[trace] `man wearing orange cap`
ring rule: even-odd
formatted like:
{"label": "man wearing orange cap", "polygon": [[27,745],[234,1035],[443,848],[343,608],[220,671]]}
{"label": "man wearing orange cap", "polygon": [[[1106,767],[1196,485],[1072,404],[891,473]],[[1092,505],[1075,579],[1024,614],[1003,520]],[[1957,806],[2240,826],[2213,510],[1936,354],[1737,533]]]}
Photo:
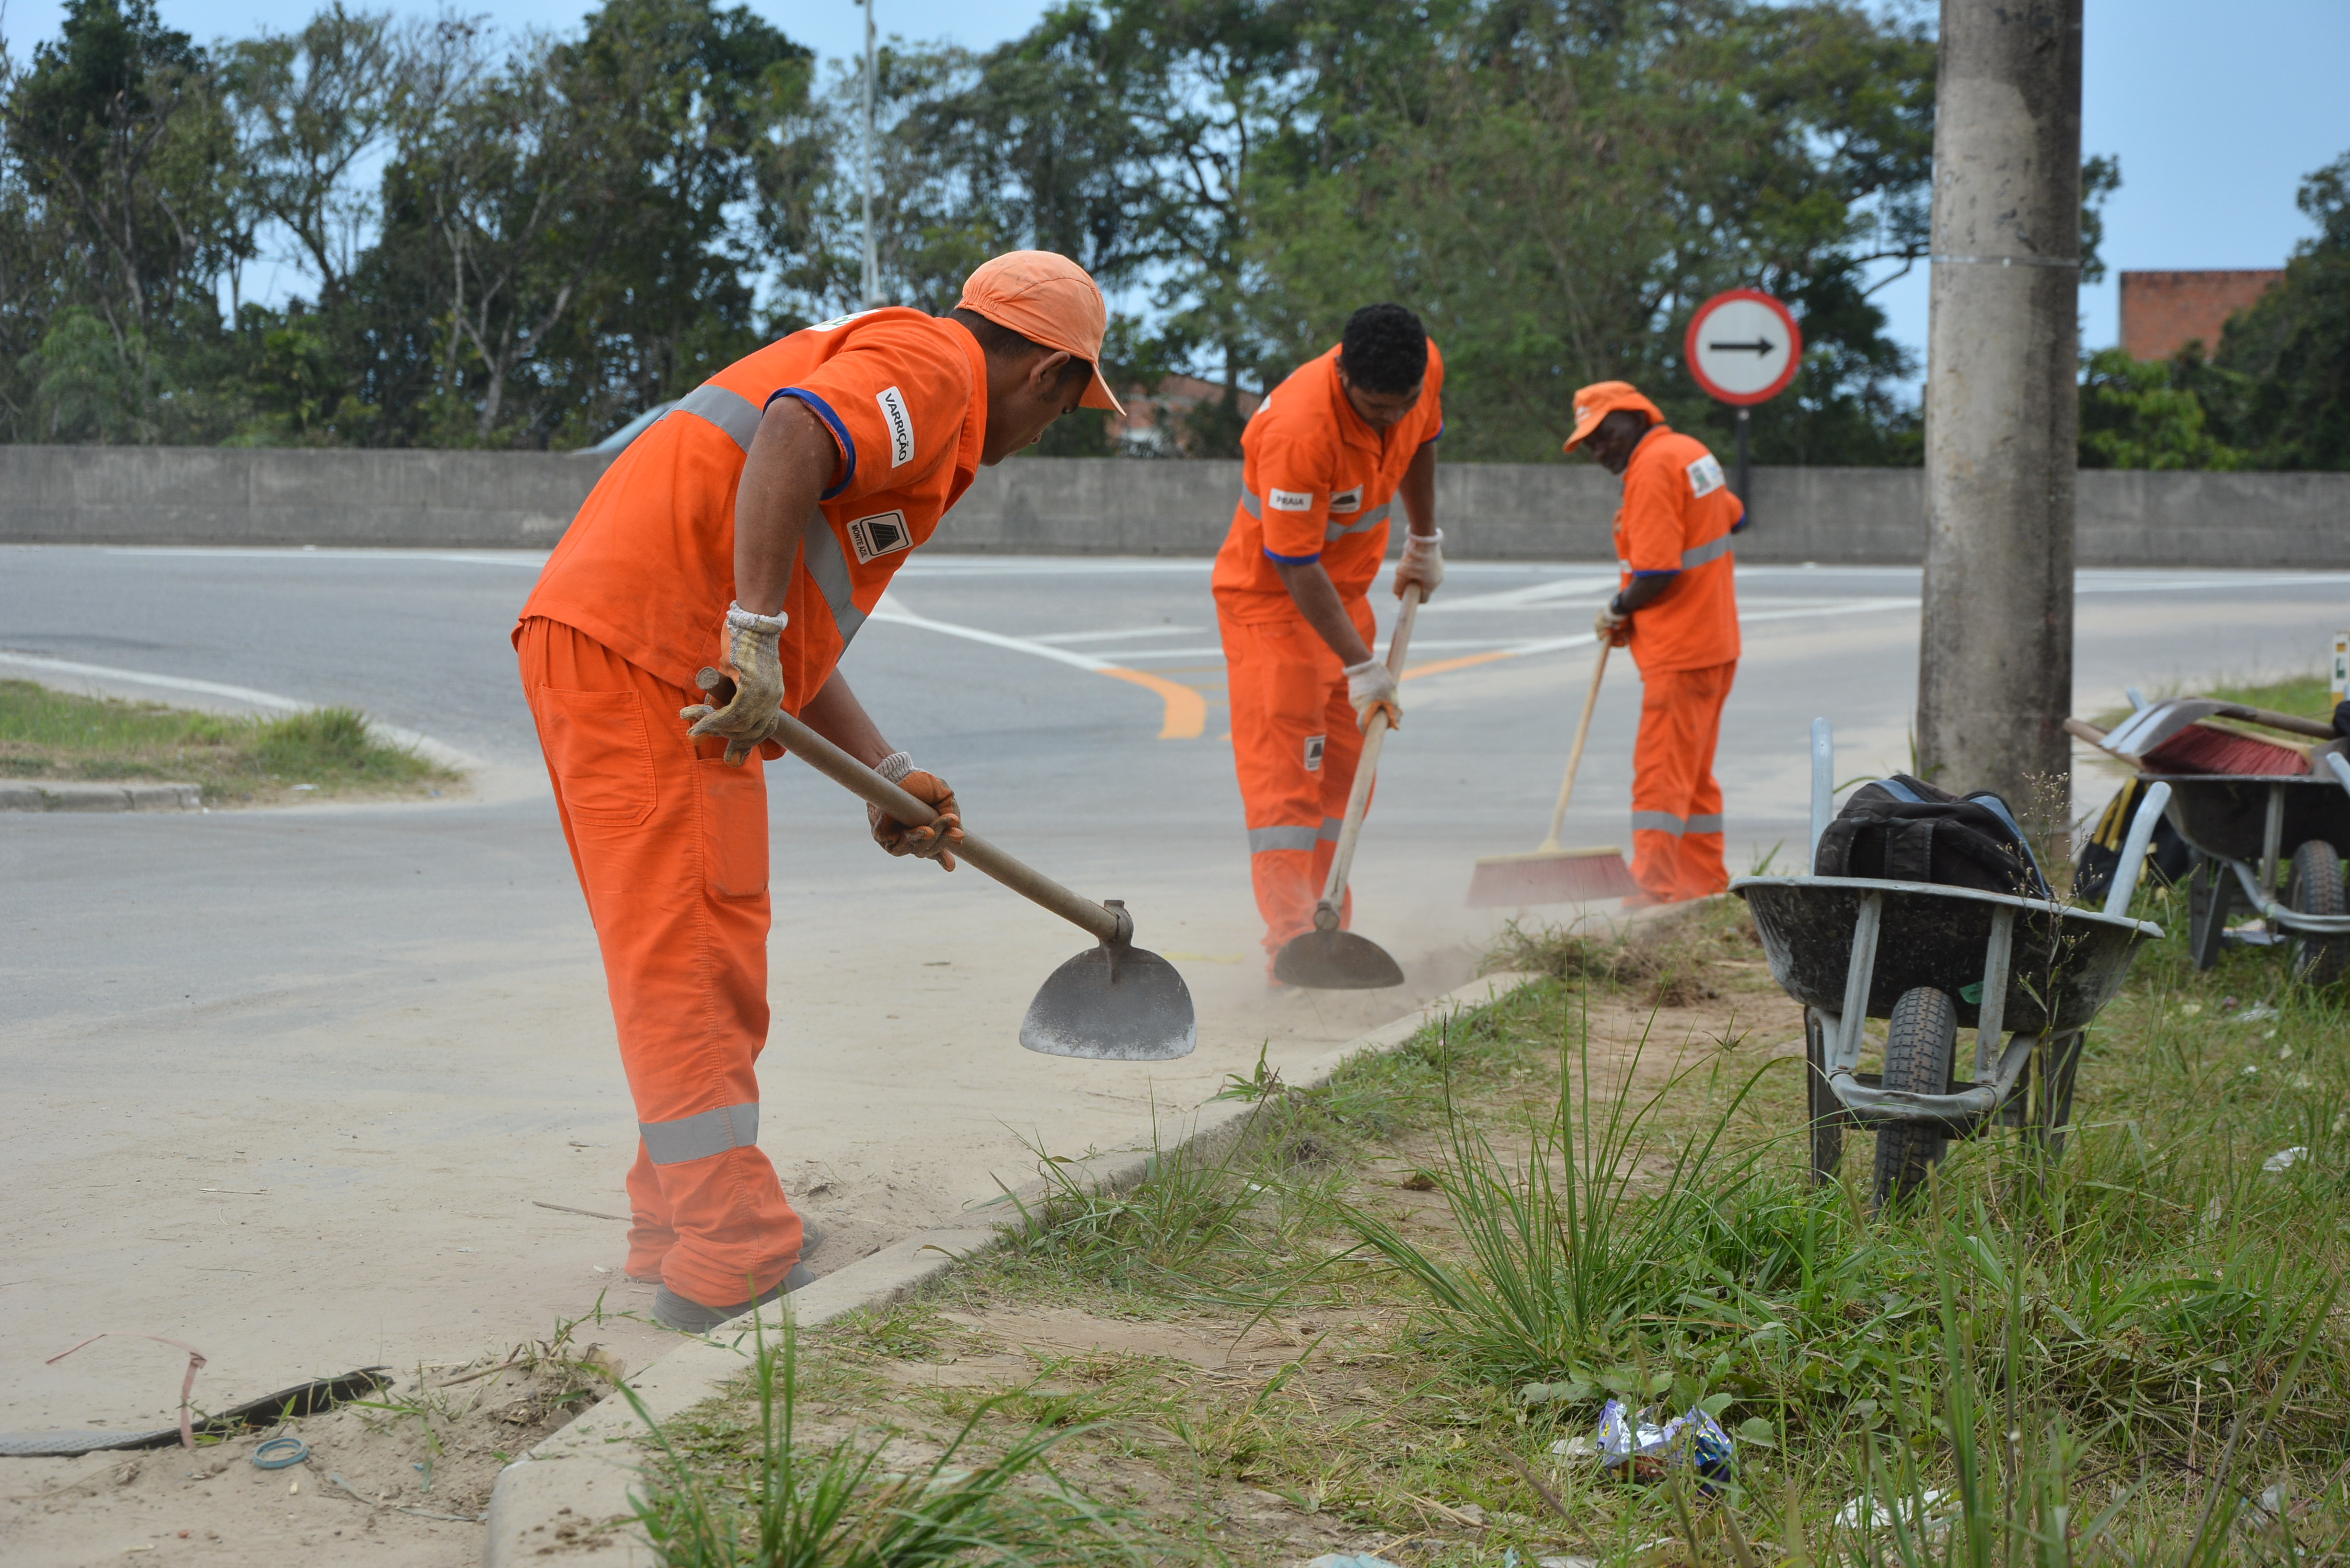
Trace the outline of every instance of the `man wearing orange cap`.
{"label": "man wearing orange cap", "polygon": [[1347,322],[1339,345],[1284,379],[1251,419],[1243,433],[1243,491],[1211,576],[1227,668],[1236,770],[1246,815],[1254,888],[1269,955],[1312,926],[1361,752],[1361,726],[1378,708],[1398,716],[1397,681],[1371,649],[1377,628],[1367,594],[1386,554],[1392,500],[1400,495],[1410,527],[1394,580],[1398,596],[1411,583],[1431,595],[1443,576],[1434,505],[1435,442],[1441,431],[1441,359],[1414,313],[1386,303],[1359,309]]}
{"label": "man wearing orange cap", "polygon": [[[783,754],[771,737],[780,708],[936,808],[941,824],[918,829],[868,811],[873,836],[889,853],[932,858],[951,871],[962,829],[953,790],[887,742],[835,667],[899,566],[975,479],[1078,405],[1119,410],[1097,369],[1107,317],[1102,294],[1081,267],[1050,252],[1015,252],[979,267],[950,316],[885,307],[826,322],[785,337],[717,373],[637,439],[604,474],[547,564],[513,635],[565,831],[598,935],[641,1139],[627,1184],[633,1216],[626,1274],[660,1282],[653,1315],[671,1327],[702,1332],[806,1282],[806,1231],[757,1143],[760,1101],[754,1064],[768,1033],[765,940],[770,928],[768,823],[762,763]],[[705,701],[696,676],[715,659],[733,687],[723,707]]]}
{"label": "man wearing orange cap", "polygon": [[1632,874],[1641,890],[1626,902],[1634,907],[1700,898],[1727,890],[1721,794],[1711,771],[1722,708],[1731,687],[1741,647],[1732,576],[1731,535],[1746,524],[1742,503],[1726,485],[1721,464],[1701,442],[1669,429],[1658,408],[1627,382],[1608,381],[1584,388],[1574,396],[1575,428],[1564,449],[1580,447],[1624,483],[1615,529],[1621,587],[1596,621],[1595,630],[1614,646],[1628,646],[1643,680],[1642,711],[1635,754]]}

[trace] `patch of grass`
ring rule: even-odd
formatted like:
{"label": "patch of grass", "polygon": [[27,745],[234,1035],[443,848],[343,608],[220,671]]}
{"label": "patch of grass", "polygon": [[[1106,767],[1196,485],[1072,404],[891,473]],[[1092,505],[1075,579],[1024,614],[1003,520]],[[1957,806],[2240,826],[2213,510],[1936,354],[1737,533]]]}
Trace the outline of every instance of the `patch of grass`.
{"label": "patch of grass", "polygon": [[1077,1568],[1139,1561],[1106,1511],[1062,1481],[1049,1463],[1054,1449],[1076,1432],[1037,1426],[991,1453],[978,1436],[997,1405],[983,1401],[951,1437],[922,1457],[886,1429],[809,1443],[803,1424],[796,1334],[786,1321],[777,1346],[759,1338],[744,1388],[754,1425],[723,1407],[707,1419],[655,1428],[663,1461],[659,1483],[638,1502],[638,1517],[663,1563],[672,1568],[728,1568],[787,1564],[794,1568],[919,1568],[976,1561],[1028,1568]]}
{"label": "patch of grass", "polygon": [[[2187,696],[2203,697],[2321,720],[2329,720],[2335,703],[2327,671],[2322,670],[2271,680],[2230,678],[2208,682],[2191,691],[2167,686],[2146,693],[2151,701]],[[2120,708],[2099,714],[2092,722],[2108,730],[2127,717],[2131,710]]]}
{"label": "patch of grass", "polygon": [[[1516,931],[1501,957],[1548,978],[1299,1091],[1262,1063],[1224,1092],[1256,1107],[1244,1136],[1210,1157],[1168,1148],[1142,1189],[1102,1194],[1066,1162],[1028,1236],[947,1276],[920,1300],[812,1334],[827,1445],[888,1433],[927,1456],[951,1439],[997,1453],[1049,1427],[1059,1476],[1120,1511],[1105,1522],[1155,1562],[1290,1565],[1326,1551],[1374,1552],[1409,1568],[1463,1568],[1571,1554],[1612,1563],[2315,1564],[2350,1547],[2350,1316],[2337,1291],[2350,1251],[2350,1013],[2255,950],[2199,973],[2184,956],[2182,893],[2145,889],[2139,909],[2167,927],[2087,1039],[2068,1143],[2058,1152],[2003,1131],[1956,1145],[1914,1202],[1872,1216],[1866,1134],[1851,1133],[1839,1183],[1810,1181],[1793,1032],[1735,901],[1700,908],[1629,942]],[[1677,1484],[1635,1486],[1568,1452],[1611,1396],[1668,1412],[1702,1405],[1738,1439],[1736,1478],[1714,1498]],[[1121,1348],[1078,1355],[1038,1349],[1035,1326],[1078,1318]],[[721,1414],[742,1435],[763,1418],[747,1387]],[[1660,979],[1679,972],[1711,994],[1660,997]],[[1189,1351],[1204,1338],[1233,1349],[1222,1367]]]}
{"label": "patch of grass", "polygon": [[325,795],[423,794],[460,783],[459,774],[372,737],[363,715],[347,707],[311,710],[276,719],[239,718],[173,709],[163,705],[67,693],[21,680],[0,680],[0,775],[34,781],[170,781],[200,784],[207,804],[245,804]]}

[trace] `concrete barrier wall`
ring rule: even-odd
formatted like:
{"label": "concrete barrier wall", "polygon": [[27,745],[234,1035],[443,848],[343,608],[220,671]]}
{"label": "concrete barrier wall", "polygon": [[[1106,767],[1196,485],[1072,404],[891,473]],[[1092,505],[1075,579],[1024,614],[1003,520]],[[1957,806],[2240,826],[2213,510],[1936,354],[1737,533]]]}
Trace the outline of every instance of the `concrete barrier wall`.
{"label": "concrete barrier wall", "polygon": [[[419,451],[265,450],[0,446],[0,543],[546,548],[556,539],[610,460],[603,456]],[[2082,565],[2350,568],[2350,474],[2088,472],[2078,479],[2078,557]],[[932,547],[962,552],[1208,555],[1222,542],[1240,483],[1239,463],[1027,458],[985,471],[942,527]],[[1903,469],[1766,468],[1756,471],[1752,501],[1757,525],[1741,543],[1740,557],[1758,563],[1914,564],[1923,557],[1923,472]],[[1457,464],[1439,468],[1439,511],[1455,559],[1607,559],[1617,483],[1593,465]]]}

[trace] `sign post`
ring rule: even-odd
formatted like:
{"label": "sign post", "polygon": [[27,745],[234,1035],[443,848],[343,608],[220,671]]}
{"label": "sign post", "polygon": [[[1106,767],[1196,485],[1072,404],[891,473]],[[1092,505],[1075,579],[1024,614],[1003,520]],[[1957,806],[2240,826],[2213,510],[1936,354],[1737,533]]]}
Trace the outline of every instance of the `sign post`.
{"label": "sign post", "polygon": [[1750,461],[1750,408],[1777,396],[1790,385],[1801,366],[1803,346],[1801,331],[1789,309],[1774,297],[1751,288],[1722,292],[1703,303],[1692,315],[1685,339],[1685,360],[1694,379],[1711,396],[1737,409],[1737,492],[1750,519],[1753,516]]}

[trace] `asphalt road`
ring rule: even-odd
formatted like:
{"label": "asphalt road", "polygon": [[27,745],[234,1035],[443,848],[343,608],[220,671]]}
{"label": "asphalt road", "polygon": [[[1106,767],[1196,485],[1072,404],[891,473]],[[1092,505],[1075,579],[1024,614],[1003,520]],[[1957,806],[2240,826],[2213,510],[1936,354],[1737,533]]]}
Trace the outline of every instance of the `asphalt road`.
{"label": "asphalt road", "polygon": [[[178,1390],[173,1352],[115,1340],[51,1368],[42,1359],[100,1327],[184,1337],[211,1355],[198,1403],[246,1397],[312,1374],[457,1357],[548,1333],[556,1318],[645,1305],[619,1278],[620,1226],[537,1204],[616,1212],[633,1135],[591,936],[546,790],[506,637],[540,557],[505,553],[0,549],[0,673],[207,706],[345,702],[481,760],[476,793],[432,804],[119,816],[0,815],[0,1115],[12,1200],[0,1222],[0,1430],[167,1420]],[[1357,866],[1357,926],[1406,962],[1405,993],[1268,994],[1262,981],[1205,561],[942,557],[910,561],[845,668],[893,740],[956,784],[972,826],[1093,896],[1128,898],[1143,943],[1174,957],[1200,997],[1202,1049],[1157,1069],[1034,1057],[1013,1040],[1028,992],[1085,939],[977,877],[886,859],[865,840],[861,805],[790,761],[770,767],[777,920],[762,1139],[795,1195],[833,1227],[827,1269],[1021,1180],[1036,1156],[1140,1143],[1255,1059],[1300,1060],[1467,978],[1499,918],[1460,909],[1472,859],[1540,838],[1589,667],[1589,615],[1614,580],[1603,565],[1456,565],[1419,625],[1405,710]],[[1801,839],[1811,717],[1835,720],[1846,777],[1905,766],[1915,689],[1918,575],[1914,569],[1743,568],[1746,648],[1720,759],[1736,870]],[[2314,666],[2350,612],[2350,576],[2145,572],[2081,575],[2076,711],[2116,705],[2122,690]],[[1637,682],[1628,668],[1607,690],[1566,840],[1624,842]],[[639,1362],[660,1336],[622,1320],[592,1334]]]}

